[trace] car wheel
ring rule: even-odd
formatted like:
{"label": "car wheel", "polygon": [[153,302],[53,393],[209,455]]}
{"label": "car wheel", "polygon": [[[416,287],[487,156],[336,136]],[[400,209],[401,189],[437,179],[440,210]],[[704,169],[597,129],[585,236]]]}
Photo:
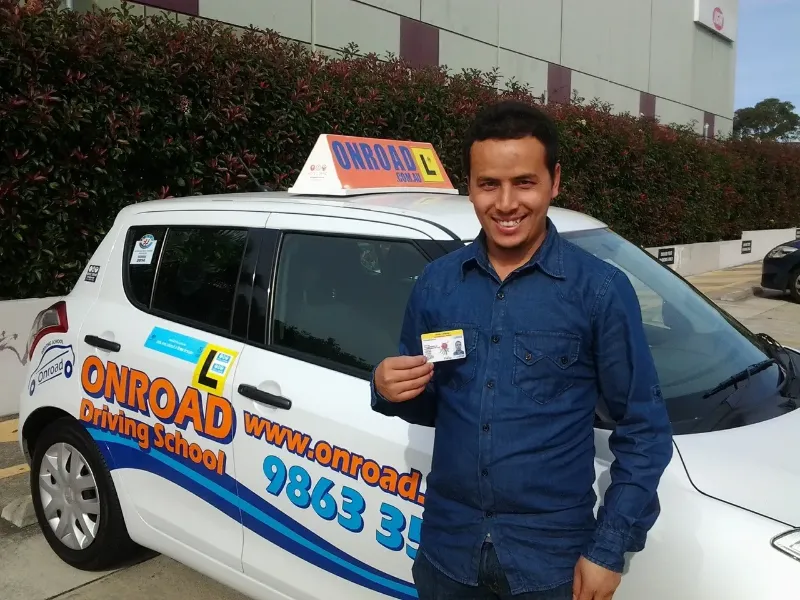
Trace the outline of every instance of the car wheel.
{"label": "car wheel", "polygon": [[800,268],[796,268],[790,275],[789,280],[789,287],[790,295],[793,301],[800,304]]}
{"label": "car wheel", "polygon": [[137,548],[128,535],[113,481],[106,463],[93,440],[81,425],[70,419],[59,419],[48,426],[37,439],[31,466],[31,491],[35,513],[41,530],[53,552],[66,563],[76,568],[87,571],[106,570],[131,557]]}

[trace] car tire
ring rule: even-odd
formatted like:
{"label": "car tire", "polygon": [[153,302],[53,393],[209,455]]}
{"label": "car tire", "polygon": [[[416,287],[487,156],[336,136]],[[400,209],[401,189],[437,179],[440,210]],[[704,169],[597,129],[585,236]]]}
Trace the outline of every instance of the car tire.
{"label": "car tire", "polygon": [[30,480],[34,510],[41,530],[50,547],[61,560],[75,568],[86,571],[106,570],[132,558],[139,548],[129,537],[114,484],[108,467],[96,444],[86,430],[76,420],[61,418],[46,427],[36,441],[31,467]]}
{"label": "car tire", "polygon": [[795,303],[800,303],[800,267],[793,270],[790,274],[789,279],[789,290],[791,298]]}

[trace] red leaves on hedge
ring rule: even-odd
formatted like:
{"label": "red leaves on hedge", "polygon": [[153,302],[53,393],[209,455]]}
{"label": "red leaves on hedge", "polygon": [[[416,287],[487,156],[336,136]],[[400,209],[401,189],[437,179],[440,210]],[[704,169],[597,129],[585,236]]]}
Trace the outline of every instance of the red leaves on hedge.
{"label": "red leaves on hedge", "polygon": [[[292,184],[319,133],[335,133],[428,141],[435,145],[455,185],[465,192],[460,153],[461,136],[478,108],[501,97],[538,101],[532,93],[512,81],[504,92],[497,92],[495,75],[470,71],[450,76],[441,68],[412,69],[400,60],[382,61],[373,55],[332,58],[316,54],[269,31],[234,30],[217,23],[195,19],[183,24],[160,16],[146,19],[117,10],[78,13],[57,10],[58,0],[21,5],[15,0],[0,0],[0,251],[0,299],[65,293],[72,285],[119,209],[130,203],[151,199],[253,190],[245,165],[259,181],[283,190]],[[593,214],[636,243],[648,246],[736,237],[741,230],[796,226],[800,210],[800,149],[786,145],[749,142],[703,142],[689,132],[661,127],[650,120],[612,114],[601,107],[552,104],[545,108],[557,121],[562,137],[563,187],[555,204]]]}

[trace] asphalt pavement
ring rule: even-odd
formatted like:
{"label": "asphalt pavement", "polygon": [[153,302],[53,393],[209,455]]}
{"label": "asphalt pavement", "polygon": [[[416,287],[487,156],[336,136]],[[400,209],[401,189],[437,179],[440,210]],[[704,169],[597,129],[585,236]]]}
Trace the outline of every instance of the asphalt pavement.
{"label": "asphalt pavement", "polygon": [[[99,573],[86,573],[68,567],[51,552],[37,526],[28,518],[20,528],[0,518],[0,597],[4,600],[137,600],[143,597],[157,597],[161,600],[177,600],[192,596],[196,600],[246,600],[243,596],[170,559],[150,553],[143,554],[137,561],[114,571]],[[758,288],[759,263],[687,278],[707,296],[753,331],[768,333],[784,344],[800,349],[800,306],[779,295],[761,292]],[[29,495],[28,470],[16,444],[17,421],[13,418],[0,419],[0,508]]]}

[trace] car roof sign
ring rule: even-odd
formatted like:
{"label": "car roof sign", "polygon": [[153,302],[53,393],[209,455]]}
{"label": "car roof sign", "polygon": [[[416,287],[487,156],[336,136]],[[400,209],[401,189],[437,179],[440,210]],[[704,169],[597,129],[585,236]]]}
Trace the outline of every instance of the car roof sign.
{"label": "car roof sign", "polygon": [[436,151],[430,143],[326,134],[321,133],[293,186],[287,191],[292,194],[332,196],[393,192],[431,192],[451,194],[459,194],[451,182]]}

